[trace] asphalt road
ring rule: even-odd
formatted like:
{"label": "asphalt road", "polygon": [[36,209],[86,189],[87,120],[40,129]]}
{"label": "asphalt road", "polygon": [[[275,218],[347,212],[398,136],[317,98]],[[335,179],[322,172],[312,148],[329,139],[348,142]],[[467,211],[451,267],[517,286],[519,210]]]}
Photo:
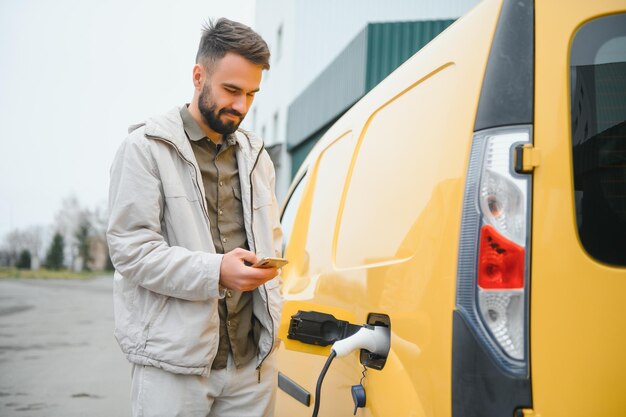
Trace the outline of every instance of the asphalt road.
{"label": "asphalt road", "polygon": [[84,281],[67,280],[0,279],[0,417],[51,417],[126,417],[130,415],[129,391],[130,387],[130,366],[119,349],[113,335],[112,275]]}

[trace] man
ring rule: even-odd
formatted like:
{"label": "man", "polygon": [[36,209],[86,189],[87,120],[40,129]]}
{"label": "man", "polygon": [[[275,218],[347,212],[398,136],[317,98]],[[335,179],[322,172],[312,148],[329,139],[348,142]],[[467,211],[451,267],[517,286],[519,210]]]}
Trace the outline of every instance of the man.
{"label": "man", "polygon": [[276,374],[272,352],[278,344],[277,333],[281,302],[276,268],[262,269],[248,266],[262,257],[280,256],[281,236],[276,197],[274,168],[261,140],[253,134],[238,128],[259,89],[263,69],[269,69],[269,50],[262,38],[247,26],[225,19],[220,19],[204,28],[193,72],[194,93],[191,103],[132,127],[116,156],[111,169],[110,200],[110,217],[107,235],[111,257],[116,269],[114,284],[115,334],[122,350],[133,364],[131,397],[134,416],[272,416],[275,396]]}

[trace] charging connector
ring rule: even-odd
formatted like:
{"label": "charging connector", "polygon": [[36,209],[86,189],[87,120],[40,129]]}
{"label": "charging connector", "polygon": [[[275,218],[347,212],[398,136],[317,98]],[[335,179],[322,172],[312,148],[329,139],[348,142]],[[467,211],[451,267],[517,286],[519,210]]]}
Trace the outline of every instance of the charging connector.
{"label": "charging connector", "polygon": [[336,342],[332,345],[331,350],[335,351],[337,357],[342,357],[347,355],[357,349],[365,349],[374,354],[386,357],[389,351],[390,345],[390,332],[388,327],[378,326],[364,325],[358,332],[351,336]]}

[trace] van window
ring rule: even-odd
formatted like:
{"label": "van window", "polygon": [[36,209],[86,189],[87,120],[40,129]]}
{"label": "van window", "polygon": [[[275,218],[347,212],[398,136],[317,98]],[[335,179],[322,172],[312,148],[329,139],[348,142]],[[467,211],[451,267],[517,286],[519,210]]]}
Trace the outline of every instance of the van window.
{"label": "van window", "polygon": [[305,173],[300,179],[290,196],[288,196],[288,200],[284,208],[281,219],[281,224],[283,236],[282,250],[284,254],[287,243],[291,234],[296,214],[302,195],[304,187],[306,175]]}
{"label": "van window", "polygon": [[588,254],[600,261],[611,265],[626,266],[626,13],[604,17],[591,21],[580,28],[574,38],[570,55],[571,95],[571,131],[576,215],[578,231],[581,242]]}
{"label": "van window", "polygon": [[[333,236],[335,225],[348,170],[353,157],[356,141],[355,136],[352,132],[348,131],[335,140],[325,149],[321,153],[316,165],[310,169],[311,181],[311,192],[307,192],[307,197],[310,197],[310,215],[308,219],[307,231],[304,250],[309,254],[308,260],[311,274],[323,270],[328,270],[332,267],[331,263],[333,242]],[[298,219],[298,227],[303,226]]]}
{"label": "van window", "polygon": [[[308,167],[308,171],[293,191],[284,210],[281,222],[283,229],[283,252],[286,248],[286,243],[295,237],[293,232],[297,230],[301,240],[299,244],[306,245],[295,250],[304,251],[309,254],[308,262],[310,267],[317,268],[330,262],[333,233],[342,191],[344,187],[345,179],[354,151],[355,141],[352,131],[348,131],[341,135],[322,151],[316,164]],[[300,217],[299,212],[304,213]]]}

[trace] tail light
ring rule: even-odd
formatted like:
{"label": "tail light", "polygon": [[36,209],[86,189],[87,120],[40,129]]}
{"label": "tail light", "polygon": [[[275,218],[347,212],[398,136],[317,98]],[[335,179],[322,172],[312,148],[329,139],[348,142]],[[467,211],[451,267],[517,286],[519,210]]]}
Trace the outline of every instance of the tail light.
{"label": "tail light", "polygon": [[467,320],[495,360],[511,373],[522,374],[527,372],[528,332],[528,308],[530,228],[530,200],[531,176],[515,173],[513,157],[515,147],[531,142],[531,126],[516,126],[484,130],[474,135],[464,201],[457,292],[457,307]]}

